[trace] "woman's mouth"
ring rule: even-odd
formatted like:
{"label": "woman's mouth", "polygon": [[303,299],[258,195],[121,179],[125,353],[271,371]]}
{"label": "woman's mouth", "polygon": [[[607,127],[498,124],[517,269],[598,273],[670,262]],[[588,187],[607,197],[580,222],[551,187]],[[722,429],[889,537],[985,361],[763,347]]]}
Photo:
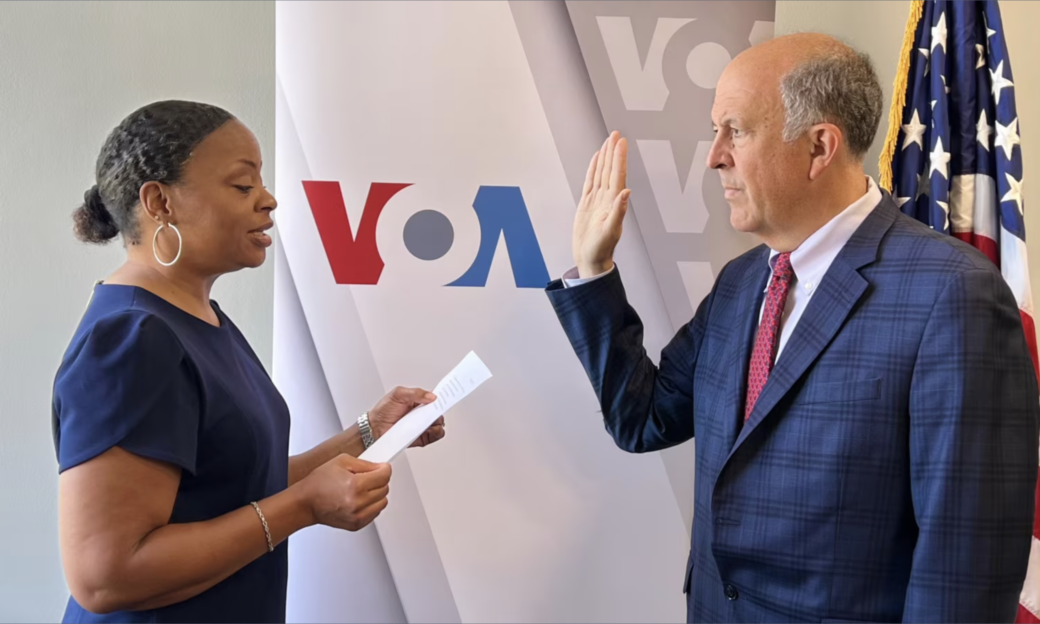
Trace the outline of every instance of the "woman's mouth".
{"label": "woman's mouth", "polygon": [[273,242],[271,236],[265,232],[273,226],[273,221],[263,226],[250,231],[249,234],[255,243],[265,248],[270,246]]}

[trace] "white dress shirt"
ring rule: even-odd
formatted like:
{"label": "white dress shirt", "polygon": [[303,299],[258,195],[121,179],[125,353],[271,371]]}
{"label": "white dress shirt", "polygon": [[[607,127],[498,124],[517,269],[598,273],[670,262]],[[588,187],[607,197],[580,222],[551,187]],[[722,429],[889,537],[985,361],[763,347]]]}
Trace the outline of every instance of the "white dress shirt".
{"label": "white dress shirt", "polygon": [[[818,288],[832,262],[853,234],[882,199],[882,194],[872,178],[866,176],[868,192],[807,238],[791,255],[791,264],[795,276],[789,288],[781,324],[781,331],[777,353],[777,362],[786,343],[801,317],[812,295]],[[565,287],[572,287],[593,281],[613,271],[613,267],[605,273],[585,278],[563,278]],[[772,249],[768,259],[770,270],[773,268],[778,251]],[[762,307],[758,313],[761,320]]]}

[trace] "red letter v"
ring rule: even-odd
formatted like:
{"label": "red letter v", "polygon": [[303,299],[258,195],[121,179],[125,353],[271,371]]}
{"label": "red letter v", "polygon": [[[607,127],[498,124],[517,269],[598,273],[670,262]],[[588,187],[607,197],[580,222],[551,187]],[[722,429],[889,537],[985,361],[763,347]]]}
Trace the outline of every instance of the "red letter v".
{"label": "red letter v", "polygon": [[412,184],[390,183],[372,183],[366,202],[356,237],[352,233],[339,182],[304,181],[303,185],[324,247],[337,284],[377,284],[384,265],[376,244],[376,226],[380,215],[387,202],[398,192]]}

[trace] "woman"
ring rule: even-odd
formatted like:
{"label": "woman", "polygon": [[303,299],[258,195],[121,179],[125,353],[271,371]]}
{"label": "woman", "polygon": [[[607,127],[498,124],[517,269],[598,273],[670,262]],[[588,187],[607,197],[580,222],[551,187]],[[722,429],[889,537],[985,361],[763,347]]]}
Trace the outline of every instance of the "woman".
{"label": "woman", "polygon": [[[352,427],[303,455],[288,457],[289,414],[285,403],[241,333],[209,296],[215,279],[226,273],[260,265],[265,259],[276,201],[261,183],[261,153],[253,134],[227,111],[200,103],[172,101],[151,104],[131,114],[109,136],[97,161],[96,183],[74,215],[76,236],[87,242],[104,243],[121,233],[127,252],[126,262],[98,286],[56,376],[53,404],[54,434],[59,466],[60,545],[71,594],[64,620],[98,622],[285,621],[288,535],[311,525],[320,524],[356,531],[368,525],[386,506],[391,468],[355,459],[370,443],[412,408],[436,399],[424,390],[396,388]],[[445,435],[441,418],[414,445],[423,446]]]}

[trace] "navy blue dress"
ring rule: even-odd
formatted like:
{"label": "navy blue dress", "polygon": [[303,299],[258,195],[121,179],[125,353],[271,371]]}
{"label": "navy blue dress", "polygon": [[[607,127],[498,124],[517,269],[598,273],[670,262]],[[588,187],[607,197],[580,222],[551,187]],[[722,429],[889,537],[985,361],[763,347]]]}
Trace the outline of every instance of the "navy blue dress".
{"label": "navy blue dress", "polygon": [[[183,469],[170,523],[186,523],[210,520],[286,489],[288,476],[289,413],[286,404],[242,334],[214,302],[220,326],[213,326],[143,289],[130,285],[96,285],[94,295],[57,372],[53,401],[53,434],[60,472],[87,461],[116,446],[132,453],[175,465]],[[149,611],[119,612],[101,616],[88,613],[70,596],[64,622],[284,622],[287,573],[287,541],[281,545],[207,591],[184,602]],[[263,528],[257,518],[258,536],[263,537]]]}

